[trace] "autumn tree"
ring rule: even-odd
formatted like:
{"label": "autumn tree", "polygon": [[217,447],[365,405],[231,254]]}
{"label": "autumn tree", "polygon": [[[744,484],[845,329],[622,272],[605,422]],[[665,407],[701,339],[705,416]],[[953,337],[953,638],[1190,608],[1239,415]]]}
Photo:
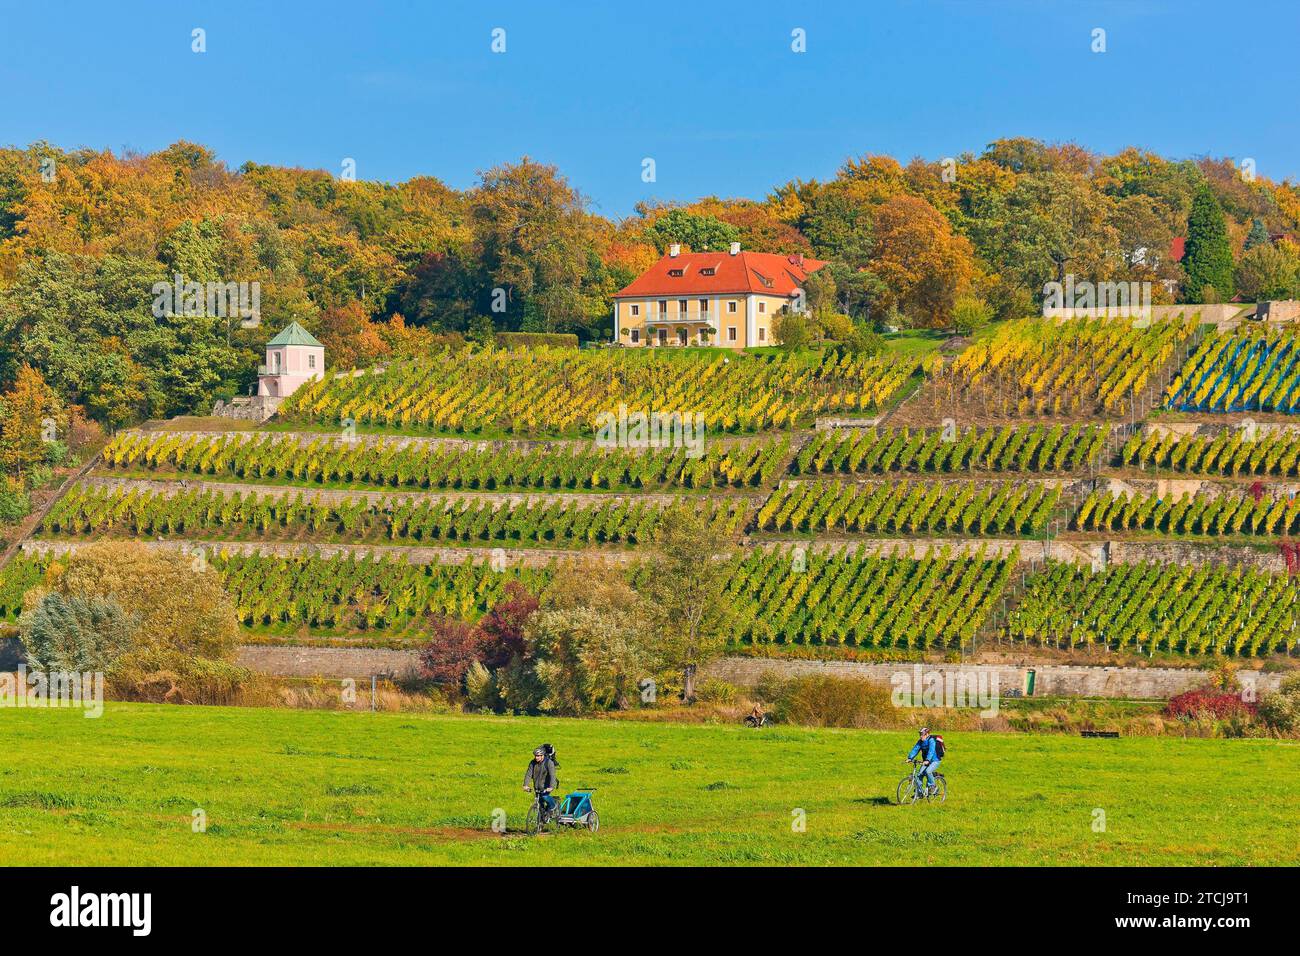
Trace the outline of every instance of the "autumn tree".
{"label": "autumn tree", "polygon": [[883,203],[876,212],[874,227],[875,245],[870,268],[885,284],[884,306],[895,306],[924,326],[941,326],[947,323],[957,292],[974,276],[975,268],[970,243],[963,237],[954,234],[948,222],[925,200],[909,196],[898,196]]}

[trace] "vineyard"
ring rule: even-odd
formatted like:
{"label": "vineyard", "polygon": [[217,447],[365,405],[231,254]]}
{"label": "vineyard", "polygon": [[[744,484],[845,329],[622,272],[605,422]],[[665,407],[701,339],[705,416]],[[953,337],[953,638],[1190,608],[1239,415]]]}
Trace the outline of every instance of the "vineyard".
{"label": "vineyard", "polygon": [[1294,329],[1262,328],[1207,336],[1166,389],[1166,406],[1172,409],[1193,412],[1233,412],[1258,411],[1294,414],[1300,409],[1300,343]]}
{"label": "vineyard", "polygon": [[1042,485],[1004,483],[979,486],[972,482],[922,482],[847,484],[836,482],[785,482],[759,509],[755,521],[756,530],[778,532],[834,532],[858,534],[882,534],[1027,535],[1043,530],[1059,498],[1059,490]]}
{"label": "vineyard", "polygon": [[1223,536],[1246,535],[1279,535],[1300,532],[1300,504],[1294,496],[1239,495],[1230,493],[1169,496],[1162,497],[1150,494],[1095,491],[1085,499],[1074,519],[1074,526],[1077,530],[1119,532],[1146,531],[1180,535]]}
{"label": "vineyard", "polygon": [[1244,656],[1293,651],[1296,637],[1297,590],[1285,576],[1210,566],[1195,568],[1153,564],[1118,565],[1099,573],[1078,565],[1058,564],[1031,578],[1027,590],[1010,615],[1006,632],[1011,638],[1051,646],[1098,645],[1108,650],[1165,651],[1198,655],[1225,654]]}
{"label": "vineyard", "polygon": [[1101,453],[1107,430],[1099,426],[1057,424],[990,428],[916,430],[883,428],[841,433],[819,432],[795,457],[791,470],[793,474],[884,474],[894,472],[943,473],[978,470],[1036,473],[1074,472],[1085,467]]}
{"label": "vineyard", "polygon": [[[1156,404],[1221,408],[1286,406],[1297,344],[1291,332],[1213,332],[1203,337],[1194,320],[1153,323],[1024,320],[1002,324],[955,354],[852,356],[838,351],[719,356],[700,353],[532,350],[443,352],[376,371],[329,377],[297,391],[271,426],[251,431],[125,430],[112,437],[93,471],[54,502],[33,537],[70,545],[103,538],[139,538],[170,548],[197,545],[229,589],[249,639],[261,642],[407,645],[423,640],[441,615],[477,620],[515,580],[536,595],[547,587],[556,562],[587,552],[639,580],[666,508],[696,510],[731,544],[724,600],[735,613],[728,645],[749,654],[784,647],[968,652],[998,637],[1052,648],[1096,646],[1109,651],[1262,655],[1293,652],[1291,571],[1300,570],[1300,509],[1290,480],[1300,479],[1300,430],[1250,423],[1132,428]],[[694,447],[631,447],[592,440],[598,416],[621,409],[702,414],[708,439]],[[28,555],[0,570],[0,621],[14,622],[48,558]],[[1195,493],[1163,492],[1159,479],[1180,474],[1209,480]],[[852,427],[808,428],[820,416],[849,418]],[[873,549],[871,539],[907,541]],[[917,410],[947,417],[940,427]],[[1187,352],[1178,378],[1164,382]]]}
{"label": "vineyard", "polygon": [[261,482],[279,482],[324,487],[359,487],[435,490],[481,490],[624,491],[670,488],[747,488],[769,483],[789,455],[789,438],[715,444],[693,458],[684,447],[636,450],[598,447],[592,444],[483,448],[402,440],[360,441],[324,436],[305,441],[293,436],[246,436],[172,435],[165,433],[121,433],[103,451],[105,467],[119,471],[191,475]]}
{"label": "vineyard", "polygon": [[689,354],[662,358],[656,350],[630,354],[537,349],[520,352],[448,352],[366,374],[328,377],[297,390],[280,412],[283,422],[335,426],[348,420],[360,427],[418,433],[543,435],[592,434],[602,413],[617,414],[620,407],[636,411],[701,415],[709,433],[745,433],[807,425],[816,414],[879,410],[921,370],[921,361],[889,355],[868,357],[828,352],[814,364],[788,355],[727,357]]}
{"label": "vineyard", "polygon": [[[382,503],[362,496],[327,502],[267,494],[190,490],[173,494],[115,486],[82,485],[70,491],[48,512],[38,529],[46,537],[167,537],[230,540],[274,539],[309,541],[348,541],[380,543],[573,547],[606,544],[633,545],[650,541],[662,509],[653,502],[622,499],[576,503],[558,500],[497,502],[435,496]],[[682,506],[697,508],[727,534],[738,533],[747,513],[742,500],[721,499]]]}
{"label": "vineyard", "polygon": [[1249,476],[1300,477],[1300,433],[1288,430],[1261,432],[1255,428],[1223,429],[1213,436],[1165,434],[1154,431],[1132,436],[1121,450],[1121,464],[1144,469],[1151,468],[1199,475],[1233,477]]}
{"label": "vineyard", "polygon": [[859,557],[852,551],[835,556],[755,550],[742,559],[728,587],[728,594],[741,609],[733,634],[736,642],[743,645],[835,645],[922,650],[931,647],[959,647],[970,643],[1004,589],[1015,562],[980,558],[956,559],[947,554],[929,559]]}
{"label": "vineyard", "polygon": [[1005,418],[1118,416],[1131,413],[1144,393],[1159,382],[1158,377],[1196,333],[1195,319],[1149,323],[1104,319],[1063,321],[1027,319],[1003,323],[987,340],[974,342],[945,367],[934,369],[932,381],[918,401],[924,406],[927,401],[948,414],[957,409]]}

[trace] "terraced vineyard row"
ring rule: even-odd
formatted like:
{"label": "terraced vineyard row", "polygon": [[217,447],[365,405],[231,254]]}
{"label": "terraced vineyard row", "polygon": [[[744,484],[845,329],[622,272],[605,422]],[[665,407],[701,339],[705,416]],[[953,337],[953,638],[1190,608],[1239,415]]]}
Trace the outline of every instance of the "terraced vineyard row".
{"label": "terraced vineyard row", "polygon": [[[280,538],[433,544],[569,547],[602,544],[640,544],[651,540],[661,509],[650,502],[617,500],[569,504],[559,501],[493,505],[490,501],[436,498],[388,504],[358,497],[330,503],[306,500],[301,494],[291,497],[195,490],[172,494],[115,487],[81,486],[69,492],[48,512],[39,529],[42,535],[69,537],[110,536],[211,538],[225,540]],[[687,505],[707,514],[712,522],[728,534],[738,533],[747,513],[744,503],[721,500]]]}
{"label": "terraced vineyard row", "polygon": [[1159,469],[1202,475],[1300,477],[1300,433],[1285,431],[1258,432],[1250,429],[1224,429],[1214,436],[1162,435],[1157,431],[1132,436],[1121,450],[1121,463],[1130,466]]}
{"label": "terraced vineyard row", "polygon": [[1107,319],[1058,321],[1046,319],[1023,319],[1002,324],[989,340],[971,344],[945,369],[937,371],[930,395],[947,396],[951,407],[978,405],[986,412],[1003,416],[1120,414],[1129,411],[1130,397],[1147,389],[1195,331],[1194,318],[1146,323]]}
{"label": "terraced vineyard row", "polygon": [[685,447],[637,450],[557,445],[480,450],[387,440],[367,442],[325,436],[305,443],[292,436],[255,437],[121,433],[105,449],[103,459],[108,469],[162,471],[252,481],[281,481],[319,486],[362,485],[384,488],[502,490],[630,490],[668,488],[753,487],[771,482],[789,454],[789,438],[707,445],[701,457],[691,457]]}
{"label": "terraced vineyard row", "polygon": [[757,514],[755,524],[759,531],[788,532],[837,532],[861,534],[953,534],[957,535],[1030,534],[1042,530],[1058,501],[1060,491],[1045,486],[1004,483],[980,486],[970,482],[922,482],[850,484],[811,481],[786,483],[769,497]]}
{"label": "terraced vineyard row", "polygon": [[1234,535],[1274,535],[1300,533],[1300,501],[1293,497],[1252,496],[1232,494],[1208,495],[1202,494],[1158,497],[1150,494],[1097,491],[1087,496],[1073,520],[1074,527],[1084,531],[1148,531],[1169,534],[1217,536]]}
{"label": "terraced vineyard row", "polygon": [[1208,566],[1194,568],[1155,564],[1113,565],[1100,573],[1074,564],[1057,564],[1030,579],[1029,586],[1009,616],[1008,632],[1011,637],[1050,646],[1104,645],[1111,650],[1169,651],[1191,654],[1258,655],[1295,648],[1298,590],[1286,576]]}
{"label": "terraced vineyard row", "polygon": [[1015,562],[980,557],[948,560],[947,556],[924,559],[861,557],[849,552],[833,557],[752,551],[739,563],[726,592],[741,610],[734,632],[737,643],[751,645],[834,645],[920,649],[932,647],[954,647],[969,643],[1002,593]]}
{"label": "terraced vineyard row", "polygon": [[618,414],[620,407],[636,412],[701,414],[710,433],[782,429],[810,421],[818,413],[880,409],[921,367],[920,361],[890,355],[871,357],[827,352],[817,365],[788,355],[742,357],[611,353],[538,349],[525,352],[446,352],[417,362],[396,364],[377,374],[329,377],[298,389],[279,412],[285,422],[337,424],[350,419],[362,426],[416,431],[474,434],[497,432],[518,435],[592,434],[602,413]]}
{"label": "terraced vineyard row", "polygon": [[819,432],[796,456],[791,469],[794,474],[881,474],[898,472],[947,473],[974,470],[1049,473],[1077,471],[1099,456],[1108,430],[1102,426],[1076,425],[1067,427],[1058,425],[1010,425],[999,428],[981,428],[920,430],[883,428],[845,432]]}
{"label": "terraced vineyard row", "polygon": [[1300,339],[1293,328],[1243,328],[1206,337],[1167,388],[1165,396],[1168,408],[1184,411],[1217,412],[1265,411],[1292,414],[1300,410]]}

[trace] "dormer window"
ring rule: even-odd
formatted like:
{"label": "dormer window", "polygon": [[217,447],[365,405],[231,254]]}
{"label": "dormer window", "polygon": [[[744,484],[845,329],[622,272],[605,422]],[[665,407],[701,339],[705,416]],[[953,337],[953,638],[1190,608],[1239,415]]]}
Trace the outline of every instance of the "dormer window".
{"label": "dormer window", "polygon": [[675,269],[670,269],[668,274],[672,277],[682,277],[684,274],[684,270],[680,268]]}
{"label": "dormer window", "polygon": [[712,276],[716,274],[716,269],[712,267],[705,267],[700,269],[700,274],[704,276]]}

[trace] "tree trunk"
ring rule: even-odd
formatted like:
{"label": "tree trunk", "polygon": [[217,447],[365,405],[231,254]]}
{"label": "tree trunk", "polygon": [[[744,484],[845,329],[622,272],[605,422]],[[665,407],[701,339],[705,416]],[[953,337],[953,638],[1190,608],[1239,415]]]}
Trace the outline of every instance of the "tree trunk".
{"label": "tree trunk", "polygon": [[696,665],[693,663],[685,665],[683,672],[683,698],[686,703],[691,704],[695,703],[695,685]]}

